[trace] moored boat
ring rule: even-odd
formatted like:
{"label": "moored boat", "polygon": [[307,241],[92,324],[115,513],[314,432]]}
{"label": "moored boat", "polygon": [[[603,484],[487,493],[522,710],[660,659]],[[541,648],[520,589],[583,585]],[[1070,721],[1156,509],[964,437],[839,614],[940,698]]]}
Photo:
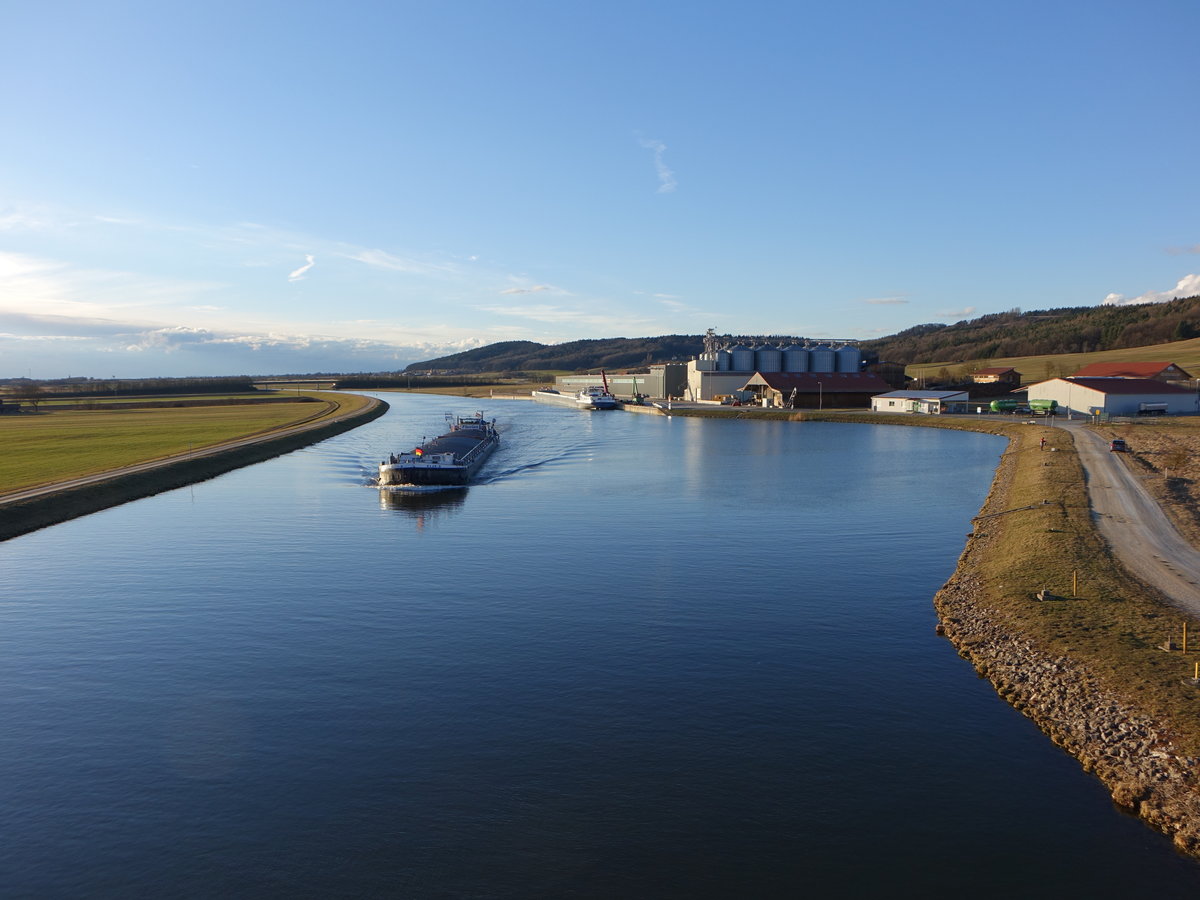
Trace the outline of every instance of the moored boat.
{"label": "moored boat", "polygon": [[379,486],[457,486],[467,484],[500,442],[494,420],[488,422],[480,412],[470,416],[446,416],[449,431],[407,453],[393,454],[379,465]]}
{"label": "moored boat", "polygon": [[588,386],[575,393],[562,393],[552,388],[543,388],[531,392],[532,398],[538,402],[578,409],[592,410],[613,409],[618,408],[618,402],[614,396],[601,386]]}

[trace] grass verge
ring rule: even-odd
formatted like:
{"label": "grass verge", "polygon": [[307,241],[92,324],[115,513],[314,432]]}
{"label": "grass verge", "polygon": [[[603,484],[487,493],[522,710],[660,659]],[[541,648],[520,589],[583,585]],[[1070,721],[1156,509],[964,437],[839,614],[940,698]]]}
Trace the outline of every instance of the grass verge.
{"label": "grass verge", "polygon": [[[0,541],[119,504],[215,477],[238,468],[284,454],[354,428],[384,414],[388,405],[355,394],[314,394],[326,402],[318,414],[313,415],[314,403],[301,404],[309,415],[281,424],[258,420],[225,441],[257,437],[257,442],[221,449],[219,441],[209,456],[173,460],[168,453],[158,456],[143,456],[123,465],[162,459],[162,464],[148,471],[115,476],[97,483],[56,491],[40,497],[0,504]],[[162,437],[140,446],[161,449],[163,440],[178,440]],[[103,441],[103,431],[94,431],[91,436]],[[193,408],[180,411],[194,415],[200,410]],[[115,413],[89,413],[84,415],[110,416]],[[168,420],[158,420],[159,426]]]}
{"label": "grass verge", "polygon": [[[1191,673],[1200,653],[1167,653],[1157,648],[1170,636],[1179,637],[1186,616],[1124,570],[1093,525],[1083,471],[1069,433],[1057,428],[1007,425],[1010,444],[1003,457],[991,491],[958,565],[956,576],[973,576],[981,587],[981,599],[1007,633],[1026,637],[1047,654],[1068,656],[1082,663],[1102,684],[1172,730],[1182,748],[1191,753],[1200,752],[1200,692],[1180,682]],[[1042,589],[1064,599],[1039,603],[1034,596]],[[1200,639],[1195,621],[1188,621],[1190,632]],[[1040,449],[1040,438],[1046,437],[1046,449]]]}

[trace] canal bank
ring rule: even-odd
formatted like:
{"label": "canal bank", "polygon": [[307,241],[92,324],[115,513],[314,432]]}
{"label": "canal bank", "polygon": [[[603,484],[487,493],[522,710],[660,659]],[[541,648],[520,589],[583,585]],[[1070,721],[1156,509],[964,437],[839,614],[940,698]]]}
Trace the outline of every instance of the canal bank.
{"label": "canal bank", "polygon": [[36,490],[19,492],[0,501],[0,541],[125,503],[213,478],[239,468],[285,454],[350,430],[380,417],[387,411],[388,405],[380,400],[368,397],[368,402],[350,411],[261,435],[251,436],[195,451],[176,457],[152,461],[59,484],[46,485]]}
{"label": "canal bank", "polygon": [[1105,784],[1117,804],[1170,836],[1180,851],[1200,856],[1200,786],[1195,775],[1200,745],[1200,688],[1189,679],[1200,653],[1159,649],[1182,631],[1187,618],[1118,565],[1092,522],[1084,475],[1070,435],[1063,430],[1013,426],[990,492],[953,575],[934,598],[942,632],[997,692]]}

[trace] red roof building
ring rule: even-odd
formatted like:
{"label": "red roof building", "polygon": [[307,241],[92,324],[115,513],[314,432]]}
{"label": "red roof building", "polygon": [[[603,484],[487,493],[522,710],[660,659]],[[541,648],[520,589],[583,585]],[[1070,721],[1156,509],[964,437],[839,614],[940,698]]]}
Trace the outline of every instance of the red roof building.
{"label": "red roof building", "polygon": [[1148,379],[1171,383],[1189,382],[1193,377],[1174,363],[1166,362],[1122,362],[1120,363],[1095,363],[1084,367],[1075,373],[1074,377],[1108,377]]}

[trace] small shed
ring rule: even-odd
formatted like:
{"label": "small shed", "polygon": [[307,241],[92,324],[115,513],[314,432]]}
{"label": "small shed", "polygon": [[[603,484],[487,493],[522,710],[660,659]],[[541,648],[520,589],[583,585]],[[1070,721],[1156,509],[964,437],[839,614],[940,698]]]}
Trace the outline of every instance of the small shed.
{"label": "small shed", "polygon": [[969,394],[964,391],[897,390],[871,397],[871,410],[877,412],[917,413],[924,414],[965,413],[969,411]]}

